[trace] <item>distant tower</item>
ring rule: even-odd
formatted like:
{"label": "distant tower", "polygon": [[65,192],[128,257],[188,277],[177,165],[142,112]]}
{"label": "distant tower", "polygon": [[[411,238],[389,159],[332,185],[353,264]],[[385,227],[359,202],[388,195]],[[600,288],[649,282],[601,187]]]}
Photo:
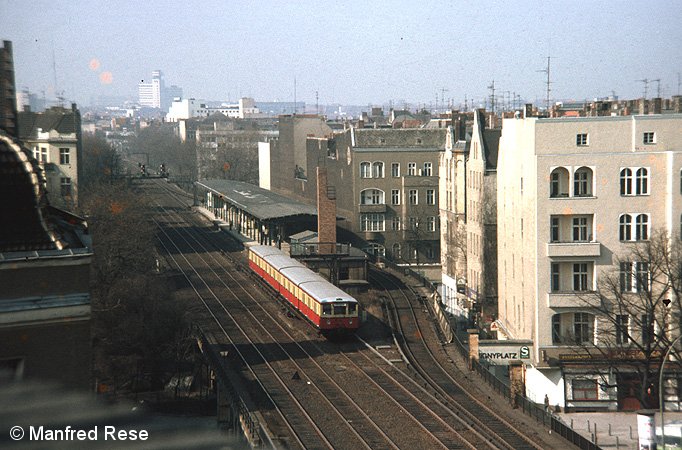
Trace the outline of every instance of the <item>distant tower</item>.
{"label": "distant tower", "polygon": [[161,108],[162,106],[162,93],[165,89],[162,73],[159,69],[152,72],[152,78],[150,82],[141,81],[138,86],[139,104],[144,107]]}
{"label": "distant tower", "polygon": [[17,125],[16,92],[15,84],[12,45],[11,41],[3,41],[3,47],[0,47],[0,130],[5,131],[9,136],[17,137]]}

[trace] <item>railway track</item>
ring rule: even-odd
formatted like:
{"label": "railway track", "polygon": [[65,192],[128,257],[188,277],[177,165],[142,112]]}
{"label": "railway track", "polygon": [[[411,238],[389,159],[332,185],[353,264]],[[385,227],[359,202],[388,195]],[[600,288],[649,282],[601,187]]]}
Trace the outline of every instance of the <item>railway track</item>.
{"label": "railway track", "polygon": [[541,449],[540,445],[529,438],[521,431],[472,395],[445,369],[429,347],[422,332],[422,324],[416,313],[411,298],[415,297],[414,293],[393,276],[377,270],[371,270],[370,279],[384,288],[391,305],[394,329],[398,332],[396,337],[411,365],[419,377],[446,400],[449,406],[459,412],[460,417],[464,418],[471,426],[487,437],[495,447],[512,450],[517,449]]}
{"label": "railway track", "polygon": [[[493,426],[508,426],[499,418],[488,416],[479,417],[459,408],[468,400],[459,397],[449,384],[442,386],[425,376],[426,388],[408,375],[406,371],[386,366],[385,361],[378,361],[361,345],[354,343],[337,344],[309,339],[310,334],[282,323],[282,318],[265,309],[263,300],[254,296],[253,279],[242,261],[223,251],[216,251],[215,237],[220,236],[226,245],[225,234],[211,232],[206,227],[182,226],[175,230],[172,224],[185,224],[189,221],[186,197],[163,183],[156,182],[156,187],[184,207],[159,210],[168,227],[159,221],[169,254],[178,268],[184,257],[184,274],[190,281],[197,277],[196,285],[208,284],[203,278],[213,279],[212,284],[222,285],[223,297],[229,300],[229,310],[215,293],[195,290],[208,310],[217,309],[218,313],[211,312],[214,321],[227,320],[231,325],[221,325],[222,331],[239,356],[239,362],[258,382],[295,438],[295,444],[305,448],[415,448],[415,440],[405,438],[406,425],[399,427],[400,433],[391,432],[386,412],[388,407],[398,411],[403,424],[410,423],[420,430],[420,438],[416,440],[430,448],[540,448],[524,438],[517,440],[514,431],[495,433],[482,421],[497,420]],[[356,378],[351,382],[318,361],[320,354],[339,354]],[[411,348],[405,344],[410,359],[428,357],[428,349]],[[393,310],[409,312],[409,295],[403,292],[405,304],[396,303]],[[413,316],[415,330],[403,329],[401,335],[420,334],[417,318]],[[293,383],[287,376],[295,372],[302,380]],[[420,361],[417,371],[434,370]],[[398,296],[395,285],[388,294]],[[245,351],[253,347],[259,350],[252,354]],[[184,253],[190,253],[191,263]],[[352,387],[364,384],[362,389]],[[270,298],[265,304],[273,305]]]}

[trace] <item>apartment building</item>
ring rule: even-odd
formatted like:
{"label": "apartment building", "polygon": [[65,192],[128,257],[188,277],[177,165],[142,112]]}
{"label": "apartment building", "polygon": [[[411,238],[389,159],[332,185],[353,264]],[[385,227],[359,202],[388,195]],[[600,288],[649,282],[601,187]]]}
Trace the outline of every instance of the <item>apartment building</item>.
{"label": "apartment building", "polygon": [[0,131],[0,218],[0,276],[0,383],[25,379],[54,380],[70,387],[88,389],[91,381],[91,314],[89,277],[92,257],[92,244],[85,220],[65,211],[51,207],[45,198],[45,187],[42,167],[31,156],[31,151]]}
{"label": "apartment building", "polygon": [[32,150],[33,156],[41,165],[45,171],[47,197],[51,205],[65,209],[72,209],[78,205],[78,182],[80,178],[82,152],[81,125],[81,116],[76,104],[72,104],[71,108],[53,107],[41,113],[23,111],[18,114],[18,137],[26,147]]}
{"label": "apartment building", "polygon": [[[547,394],[551,404],[574,409],[628,409],[639,405],[632,398],[635,374],[617,368],[627,359],[630,366],[643,354],[632,344],[646,341],[654,325],[638,328],[632,310],[605,316],[602,309],[610,302],[601,289],[606,279],[621,280],[621,290],[627,295],[646,288],[647,261],[622,262],[638,242],[646,242],[659,229],[679,239],[682,208],[682,114],[654,114],[650,115],[573,118],[517,118],[504,120],[500,141],[497,171],[497,208],[499,319],[501,337],[533,340],[533,349],[526,373],[526,387],[529,398],[541,403]],[[616,336],[611,343],[606,336]]]}
{"label": "apartment building", "polygon": [[260,185],[311,204],[315,203],[316,167],[327,167],[328,184],[335,187],[339,227],[346,232],[340,234],[342,240],[349,241],[379,257],[388,257],[400,263],[417,264],[430,276],[440,276],[438,190],[438,163],[440,154],[453,142],[452,129],[382,129],[349,127],[336,133],[318,116],[280,116],[279,139],[259,146]]}
{"label": "apartment building", "polygon": [[488,128],[486,110],[477,110],[469,115],[474,120],[469,132],[464,124],[468,114],[454,114],[453,121],[457,135],[461,136],[453,147],[442,154],[440,161],[440,195],[442,267],[442,299],[447,310],[461,321],[477,318],[473,311],[481,311],[483,321],[489,321],[496,317],[497,281],[497,249],[496,172],[499,141],[501,130]]}

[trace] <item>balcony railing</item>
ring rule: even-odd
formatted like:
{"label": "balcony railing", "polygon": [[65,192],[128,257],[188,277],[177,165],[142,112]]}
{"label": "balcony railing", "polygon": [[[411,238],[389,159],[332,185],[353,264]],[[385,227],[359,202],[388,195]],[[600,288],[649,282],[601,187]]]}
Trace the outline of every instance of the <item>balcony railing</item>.
{"label": "balcony railing", "polygon": [[599,257],[601,254],[601,244],[598,242],[581,242],[576,241],[572,242],[551,242],[547,244],[547,257]]}
{"label": "balcony railing", "polygon": [[600,304],[600,300],[595,291],[557,291],[548,293],[548,307],[553,308],[589,307],[598,307]]}

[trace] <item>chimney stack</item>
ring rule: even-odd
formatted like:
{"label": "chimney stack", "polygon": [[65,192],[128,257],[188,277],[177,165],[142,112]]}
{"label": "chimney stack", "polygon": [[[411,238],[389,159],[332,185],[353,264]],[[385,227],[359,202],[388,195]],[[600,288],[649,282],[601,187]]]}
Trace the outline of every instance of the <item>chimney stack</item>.
{"label": "chimney stack", "polygon": [[335,186],[328,186],[327,177],[327,169],[322,167],[317,167],[317,183],[318,237],[318,250],[320,254],[331,254],[335,253],[336,245],[336,201]]}

